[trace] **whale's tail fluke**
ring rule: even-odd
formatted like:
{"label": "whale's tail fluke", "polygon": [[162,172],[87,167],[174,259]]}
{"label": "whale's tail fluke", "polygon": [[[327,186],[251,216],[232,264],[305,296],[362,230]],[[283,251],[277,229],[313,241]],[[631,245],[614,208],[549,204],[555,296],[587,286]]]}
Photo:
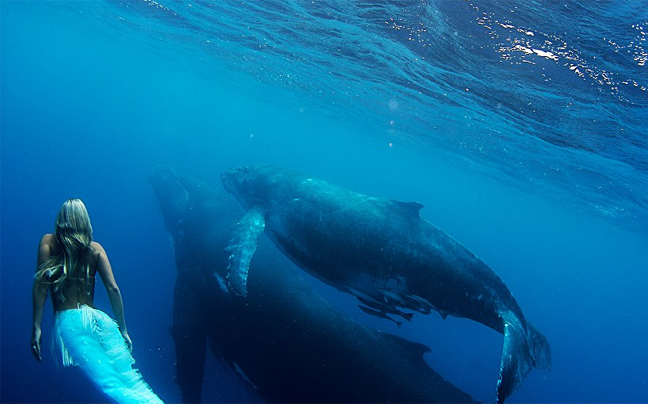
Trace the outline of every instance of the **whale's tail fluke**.
{"label": "whale's tail fluke", "polygon": [[504,325],[504,342],[499,379],[497,385],[497,403],[500,404],[522,384],[523,380],[534,367],[548,370],[551,366],[551,352],[547,339],[530,323],[527,328],[513,312],[507,312],[502,314]]}

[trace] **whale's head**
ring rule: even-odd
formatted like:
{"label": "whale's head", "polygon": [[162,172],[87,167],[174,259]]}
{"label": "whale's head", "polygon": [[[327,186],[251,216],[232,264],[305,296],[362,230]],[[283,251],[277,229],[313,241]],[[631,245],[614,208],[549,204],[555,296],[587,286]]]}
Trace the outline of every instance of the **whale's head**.
{"label": "whale's head", "polygon": [[226,191],[230,193],[242,204],[246,210],[256,205],[263,204],[272,194],[276,188],[277,181],[277,177],[282,171],[278,168],[273,166],[262,164],[257,165],[237,167],[228,170],[222,173],[221,177],[223,185]]}
{"label": "whale's head", "polygon": [[185,273],[193,272],[216,276],[221,286],[224,282],[229,254],[225,249],[232,235],[231,231],[242,214],[240,205],[232,198],[227,197],[220,188],[213,187],[190,176],[184,175],[169,167],[158,165],[151,168],[149,174],[149,181],[156,196],[163,215],[166,227],[173,239],[173,243],[176,248],[176,257],[178,261],[178,271]]}
{"label": "whale's head", "polygon": [[181,213],[190,201],[190,192],[184,179],[173,169],[162,165],[158,165],[151,168],[149,174],[149,180],[156,195],[165,219],[168,228],[180,218]]}
{"label": "whale's head", "polygon": [[227,229],[230,221],[236,220],[240,215],[240,208],[233,200],[229,198],[221,191],[189,176],[181,174],[172,168],[160,165],[156,165],[149,170],[149,181],[156,196],[163,214],[166,226],[172,235],[196,233],[202,232],[214,235],[214,231],[204,230],[209,227],[216,228],[220,225]]}

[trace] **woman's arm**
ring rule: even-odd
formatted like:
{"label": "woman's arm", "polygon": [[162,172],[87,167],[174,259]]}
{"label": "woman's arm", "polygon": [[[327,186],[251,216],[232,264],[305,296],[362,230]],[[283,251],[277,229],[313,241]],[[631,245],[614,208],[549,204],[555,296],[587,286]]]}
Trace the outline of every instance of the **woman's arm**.
{"label": "woman's arm", "polygon": [[109,260],[105,251],[102,246],[94,241],[93,246],[94,253],[98,255],[98,260],[97,271],[99,274],[107,291],[114,315],[118,324],[121,333],[124,338],[129,349],[132,350],[132,342],[128,333],[125,320],[123,300],[118,286],[115,279]]}
{"label": "woman's arm", "polygon": [[[41,344],[41,337],[42,333],[41,328],[42,317],[45,303],[47,297],[48,285],[44,283],[39,279],[34,279],[33,292],[33,325],[31,343],[31,347],[32,353],[39,362],[42,361]],[[51,257],[52,251],[51,243],[53,238],[52,234],[47,234],[42,237],[39,245],[36,270],[38,271],[42,263]]]}

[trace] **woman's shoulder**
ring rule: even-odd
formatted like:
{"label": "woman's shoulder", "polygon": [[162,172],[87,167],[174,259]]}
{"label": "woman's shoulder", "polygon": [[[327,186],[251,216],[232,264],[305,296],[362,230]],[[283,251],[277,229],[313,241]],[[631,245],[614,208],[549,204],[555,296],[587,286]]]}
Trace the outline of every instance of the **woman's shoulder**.
{"label": "woman's shoulder", "polygon": [[45,253],[50,254],[58,250],[58,241],[55,235],[48,233],[41,238],[39,250],[41,253]]}
{"label": "woman's shoulder", "polygon": [[95,241],[92,241],[91,243],[91,247],[95,254],[98,254],[105,253],[105,251],[101,244]]}
{"label": "woman's shoulder", "polygon": [[59,243],[57,237],[53,234],[47,234],[43,235],[39,244],[38,253],[38,265],[40,265],[47,260],[53,257],[58,255],[60,252],[60,248]]}
{"label": "woman's shoulder", "polygon": [[50,233],[48,233],[42,236],[40,244],[53,244],[57,242],[55,235]]}
{"label": "woman's shoulder", "polygon": [[96,270],[97,266],[102,260],[107,259],[107,257],[104,248],[98,242],[92,241],[91,243],[91,247],[93,264],[93,268]]}

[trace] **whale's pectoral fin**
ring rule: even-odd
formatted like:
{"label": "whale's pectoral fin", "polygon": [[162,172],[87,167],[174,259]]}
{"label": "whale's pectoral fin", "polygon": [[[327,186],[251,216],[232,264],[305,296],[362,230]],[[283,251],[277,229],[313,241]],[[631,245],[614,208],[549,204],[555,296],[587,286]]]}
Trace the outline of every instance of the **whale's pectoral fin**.
{"label": "whale's pectoral fin", "polygon": [[524,379],[534,366],[534,361],[531,352],[530,343],[526,329],[519,319],[511,312],[506,312],[501,315],[504,326],[504,337],[503,352],[501,360],[500,371],[497,387],[497,403],[500,404],[518,388],[520,387]]}
{"label": "whale's pectoral fin", "polygon": [[245,297],[247,294],[247,281],[250,262],[258,244],[258,240],[265,228],[265,216],[263,210],[259,207],[254,207],[247,212],[235,227],[233,236],[226,250],[229,254],[229,262],[227,270],[227,279],[229,288],[238,295]]}
{"label": "whale's pectoral fin", "polygon": [[552,365],[551,348],[545,336],[531,323],[527,321],[527,326],[532,353],[534,361],[534,367],[545,370],[550,370]]}

